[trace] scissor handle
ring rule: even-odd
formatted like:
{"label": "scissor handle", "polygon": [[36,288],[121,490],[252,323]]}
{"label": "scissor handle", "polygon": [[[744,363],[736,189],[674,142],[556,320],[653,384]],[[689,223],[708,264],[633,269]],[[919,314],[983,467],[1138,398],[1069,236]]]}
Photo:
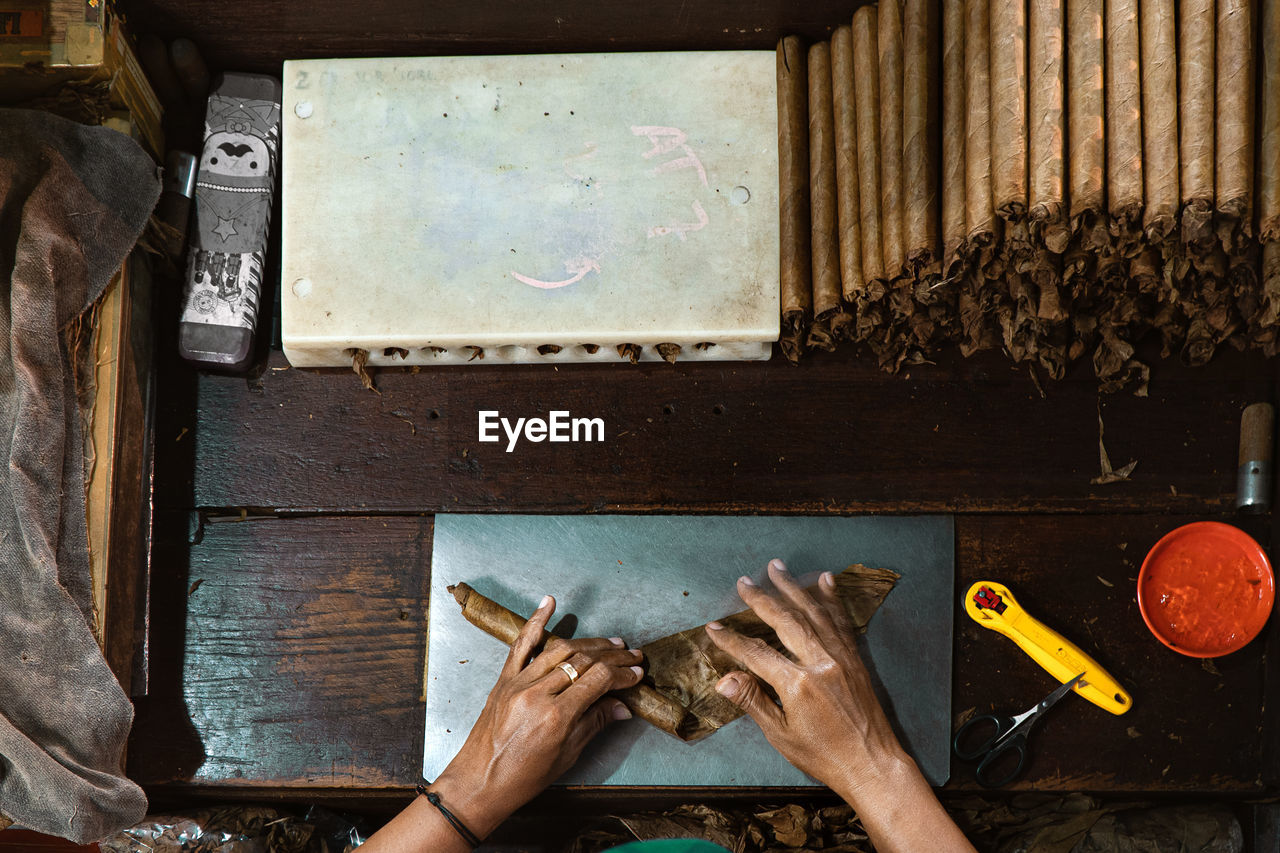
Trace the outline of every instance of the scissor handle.
{"label": "scissor handle", "polygon": [[957,757],[968,762],[979,761],[992,750],[998,740],[1013,728],[1014,722],[1011,718],[992,714],[978,715],[965,722],[957,731],[953,740],[953,748]]}
{"label": "scissor handle", "polygon": [[[1026,761],[1026,737],[1024,732],[1015,733],[997,745],[1000,740],[1016,726],[1016,722],[1010,717],[989,714],[975,717],[963,724],[957,731],[953,740],[953,748],[956,755],[961,760],[978,763],[975,775],[980,784],[989,788],[1001,787],[1016,778],[1022,771]],[[998,778],[992,778],[992,772],[1010,762],[1008,755],[1011,751],[1019,756],[1009,772]]]}
{"label": "scissor handle", "polygon": [[[988,788],[999,788],[1011,782],[1021,774],[1025,765],[1027,756],[1027,740],[1024,733],[1020,732],[1013,735],[998,747],[988,752],[979,764],[975,772],[975,777],[982,786]],[[997,778],[992,778],[991,774],[997,769],[997,765],[1002,766],[1010,762],[1007,756],[1012,752],[1017,752],[1017,760],[1005,774]]]}

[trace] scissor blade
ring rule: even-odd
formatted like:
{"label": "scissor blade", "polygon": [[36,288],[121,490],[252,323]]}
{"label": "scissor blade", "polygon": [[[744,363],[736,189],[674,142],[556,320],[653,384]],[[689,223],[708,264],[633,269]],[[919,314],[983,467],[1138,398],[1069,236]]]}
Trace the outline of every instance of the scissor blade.
{"label": "scissor blade", "polygon": [[1063,683],[1036,706],[1036,714],[1043,712],[1054,705],[1076,686],[1086,673],[1083,672],[1068,681]]}

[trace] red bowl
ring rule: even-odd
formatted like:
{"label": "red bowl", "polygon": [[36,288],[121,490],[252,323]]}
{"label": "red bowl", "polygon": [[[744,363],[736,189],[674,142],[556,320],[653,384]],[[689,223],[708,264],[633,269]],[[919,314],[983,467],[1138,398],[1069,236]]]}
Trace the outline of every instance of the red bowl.
{"label": "red bowl", "polygon": [[1269,617],[1274,601],[1274,576],[1268,557],[1256,541],[1235,526],[1217,522],[1196,522],[1179,527],[1162,537],[1146,556],[1138,577],[1137,599],[1144,621],[1157,639],[1173,650],[1189,657],[1207,658],[1220,656],[1239,650],[1257,636]]}

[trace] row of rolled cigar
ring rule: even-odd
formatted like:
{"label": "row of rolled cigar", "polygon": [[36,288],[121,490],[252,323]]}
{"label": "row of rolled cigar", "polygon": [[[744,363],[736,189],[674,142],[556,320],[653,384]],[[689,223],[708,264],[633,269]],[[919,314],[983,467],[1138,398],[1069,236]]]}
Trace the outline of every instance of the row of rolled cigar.
{"label": "row of rolled cigar", "polygon": [[1203,364],[1222,342],[1276,353],[1280,342],[1280,0],[886,0],[861,7],[828,40],[806,46],[798,37],[783,38],[777,51],[781,220],[782,350],[794,363],[808,346],[829,350],[842,340],[866,343],[886,370],[924,361],[942,345],[956,344],[964,355],[995,346],[1060,378],[1070,362],[1088,355],[1104,388],[1115,389],[1147,372],[1133,357],[1135,342],[1155,329],[1166,354]]}

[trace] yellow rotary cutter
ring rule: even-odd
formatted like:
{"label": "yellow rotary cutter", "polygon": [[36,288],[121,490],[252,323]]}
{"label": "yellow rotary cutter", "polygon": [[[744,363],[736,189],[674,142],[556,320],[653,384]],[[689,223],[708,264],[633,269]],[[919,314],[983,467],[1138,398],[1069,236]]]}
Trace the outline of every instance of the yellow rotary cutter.
{"label": "yellow rotary cutter", "polygon": [[1060,682],[1065,684],[1083,672],[1083,676],[1072,689],[1079,695],[1113,714],[1124,714],[1132,705],[1131,697],[1099,664],[1070,642],[1026,613],[1019,605],[1007,587],[994,581],[980,581],[973,584],[965,595],[964,604],[966,612],[979,625],[1003,634],[1010,638],[1038,664]]}

